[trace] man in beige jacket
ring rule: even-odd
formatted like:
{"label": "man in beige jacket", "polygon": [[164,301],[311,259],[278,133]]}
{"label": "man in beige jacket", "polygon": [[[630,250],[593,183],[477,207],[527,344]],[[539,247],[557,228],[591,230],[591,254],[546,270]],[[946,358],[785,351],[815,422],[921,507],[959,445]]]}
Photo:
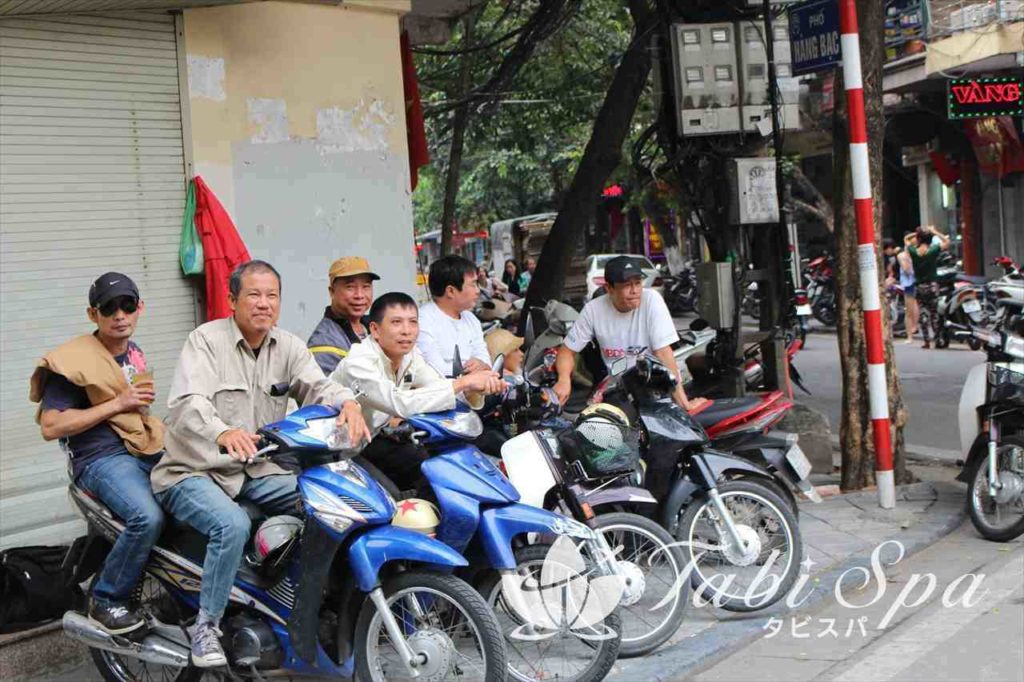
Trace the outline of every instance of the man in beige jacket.
{"label": "man in beige jacket", "polygon": [[[403,293],[393,292],[380,296],[369,310],[369,328],[371,337],[353,347],[331,375],[332,380],[356,392],[366,420],[375,434],[392,420],[400,420],[418,414],[454,409],[460,393],[474,409],[482,408],[484,395],[502,391],[505,383],[491,370],[477,370],[453,379],[445,378],[426,361],[416,345],[419,332],[418,309],[412,298]],[[378,436],[361,454],[403,490],[415,488],[422,483],[419,468],[426,455],[418,446],[393,442]]]}
{"label": "man in beige jacket", "polygon": [[271,515],[298,512],[297,478],[271,462],[252,463],[258,441],[257,428],[286,417],[289,396],[303,405],[322,403],[339,407],[338,427],[348,430],[354,444],[370,436],[353,392],[328,380],[301,339],[276,327],[280,309],[281,278],[270,264],[254,260],[239,266],[231,276],[229,287],[233,316],[204,324],[191,333],[181,353],[170,388],[166,454],[151,474],[154,491],[167,512],[209,537],[203,568],[199,615],[192,631],[192,663],[197,667],[212,667],[226,664],[218,629],[250,532],[250,518],[236,501],[244,498]]}

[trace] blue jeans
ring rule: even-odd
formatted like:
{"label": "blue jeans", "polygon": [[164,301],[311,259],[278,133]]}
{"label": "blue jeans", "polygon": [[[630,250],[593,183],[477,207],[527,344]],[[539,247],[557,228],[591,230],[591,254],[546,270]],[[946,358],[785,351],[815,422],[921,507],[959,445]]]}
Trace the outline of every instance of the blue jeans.
{"label": "blue jeans", "polygon": [[125,529],[113,545],[93,590],[93,598],[103,605],[127,600],[141,576],[151,549],[159,537],[163,528],[164,514],[153,494],[150,482],[150,470],[159,461],[160,455],[142,458],[131,455],[126,451],[106,456],[91,462],[80,475],[77,483],[97,497],[125,522]]}
{"label": "blue jeans", "polygon": [[[219,619],[224,612],[251,531],[251,521],[247,513],[212,480],[204,476],[194,476],[182,480],[170,488],[157,494],[159,501],[172,516],[208,537],[200,595],[200,606],[211,617]],[[298,489],[296,476],[289,474],[247,479],[236,499],[245,499],[254,503],[266,514],[297,514]]]}

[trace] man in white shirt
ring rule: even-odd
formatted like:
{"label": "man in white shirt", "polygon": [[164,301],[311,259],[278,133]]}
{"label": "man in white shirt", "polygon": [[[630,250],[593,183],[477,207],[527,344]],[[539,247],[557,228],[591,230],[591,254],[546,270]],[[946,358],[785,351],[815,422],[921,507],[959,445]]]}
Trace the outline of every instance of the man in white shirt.
{"label": "man in white shirt", "polygon": [[645,353],[657,358],[679,381],[673,397],[680,406],[688,410],[698,409],[705,401],[702,397],[690,401],[685,394],[672,346],[679,338],[670,313],[662,297],[653,291],[643,287],[644,274],[639,263],[627,256],[619,256],[608,261],[605,268],[605,284],[608,294],[591,301],[586,305],[558,351],[556,362],[558,380],[553,390],[564,405],[571,392],[571,377],[577,355],[593,340],[599,345],[603,361],[610,370],[613,363],[621,358],[635,357]]}
{"label": "man in white shirt", "polygon": [[460,256],[450,255],[440,258],[431,265],[428,278],[428,283],[433,301],[422,306],[419,317],[420,331],[417,346],[428,364],[445,376],[452,376],[455,350],[458,346],[460,359],[464,371],[469,372],[489,369],[489,357],[480,322],[472,312],[479,296],[476,266],[470,261]]}
{"label": "man in white shirt", "polygon": [[[330,379],[353,390],[363,408],[363,416],[372,432],[376,434],[393,419],[404,419],[417,414],[453,409],[460,393],[475,410],[483,406],[483,396],[504,390],[504,382],[487,367],[467,372],[455,379],[446,378],[428,364],[416,346],[419,331],[418,314],[415,302],[407,294],[392,292],[379,297],[372,305],[368,314],[370,337],[354,345],[332,374]],[[417,445],[399,444],[377,436],[361,454],[403,490],[417,487],[420,483],[419,466],[427,454]]]}

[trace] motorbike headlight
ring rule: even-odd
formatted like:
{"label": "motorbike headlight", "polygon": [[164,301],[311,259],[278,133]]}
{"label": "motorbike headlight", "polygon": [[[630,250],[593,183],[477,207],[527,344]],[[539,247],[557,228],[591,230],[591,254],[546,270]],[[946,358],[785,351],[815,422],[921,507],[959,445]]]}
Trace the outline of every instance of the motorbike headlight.
{"label": "motorbike headlight", "polygon": [[356,511],[332,492],[314,483],[308,482],[303,486],[306,494],[306,502],[317,519],[338,532],[343,532],[355,522],[365,523],[366,519],[363,515]]}
{"label": "motorbike headlight", "polygon": [[337,429],[335,416],[307,421],[306,427],[298,432],[302,435],[323,442],[328,449],[339,450],[351,449],[351,440],[346,430]]}
{"label": "motorbike headlight", "polygon": [[480,436],[483,431],[483,425],[478,415],[472,411],[466,411],[464,412],[458,412],[453,418],[440,421],[440,426],[453,435],[461,438],[474,439]]}

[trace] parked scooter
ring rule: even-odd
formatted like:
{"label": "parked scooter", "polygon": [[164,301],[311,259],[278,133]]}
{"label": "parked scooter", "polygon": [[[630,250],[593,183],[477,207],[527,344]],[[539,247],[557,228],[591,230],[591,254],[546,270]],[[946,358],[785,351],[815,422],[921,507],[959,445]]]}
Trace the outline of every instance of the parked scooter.
{"label": "parked scooter", "polygon": [[[684,555],[668,532],[648,517],[622,510],[646,507],[652,512],[659,503],[648,491],[637,486],[638,473],[642,476],[638,448],[627,448],[624,456],[584,458],[576,444],[579,434],[572,424],[558,417],[560,407],[552,390],[521,382],[512,389],[502,402],[499,413],[510,437],[500,448],[501,466],[526,504],[553,510],[585,523],[604,535],[627,579],[623,602],[619,611],[623,631],[621,657],[643,656],[667,641],[681,626],[687,599],[685,585],[680,590],[676,582],[687,566]],[[616,433],[616,426],[602,421],[597,425]],[[629,443],[629,434],[618,433],[623,444]]]}
{"label": "parked scooter", "polygon": [[[542,567],[548,546],[526,544],[527,535],[570,537],[581,544],[591,569],[600,576],[616,576],[627,581],[603,535],[568,517],[521,503],[519,492],[490,460],[471,443],[482,434],[483,426],[477,414],[462,404],[450,411],[412,416],[400,426],[384,428],[383,436],[399,442],[414,442],[426,448],[431,456],[420,468],[438,502],[441,520],[436,532],[437,539],[469,557],[471,574],[465,574],[481,591],[507,632],[523,623],[508,587],[509,581],[527,579]],[[613,611],[597,623],[588,623],[582,638],[573,622],[559,623],[558,630],[533,639],[506,637],[510,677],[527,682],[558,678],[580,682],[597,682],[607,675],[618,656],[623,633],[619,612]],[[604,632],[595,632],[599,625]]]}
{"label": "parked scooter", "polygon": [[605,401],[633,413],[641,430],[641,454],[647,465],[643,481],[648,490],[662,502],[659,509],[659,521],[684,545],[694,569],[693,585],[710,590],[723,608],[736,611],[760,610],[784,597],[796,580],[802,555],[802,544],[795,516],[789,504],[777,494],[772,472],[746,459],[710,449],[704,429],[671,398],[677,380],[660,362],[640,355],[633,366],[613,374],[615,379],[605,393]]}
{"label": "parked scooter", "polygon": [[1000,330],[1004,327],[1007,320],[1012,316],[1024,313],[1024,275],[1020,266],[1007,257],[1003,256],[994,259],[993,264],[997,265],[1003,269],[1003,276],[988,283],[985,288],[985,299],[987,316],[994,330]]}
{"label": "parked scooter", "polygon": [[664,285],[663,296],[668,307],[673,316],[677,316],[695,310],[699,299],[696,272],[691,263],[687,263],[685,268],[680,272],[667,278]]}
{"label": "parked scooter", "polygon": [[1006,330],[998,331],[950,326],[957,333],[971,336],[983,343],[988,360],[970,370],[962,390],[959,406],[960,441],[967,458],[958,479],[968,484],[968,511],[974,527],[987,539],[1004,543],[1024,534],[1024,318],[1017,315],[1008,321]]}
{"label": "parked scooter", "polygon": [[834,262],[831,255],[826,254],[809,261],[803,273],[804,279],[807,284],[806,289],[813,316],[822,324],[829,327],[835,326],[837,319],[834,274]]}
{"label": "parked scooter", "polygon": [[[985,283],[985,278],[965,275],[957,271],[939,278],[940,293],[937,305],[938,319],[938,329],[935,340],[935,348],[947,348],[954,337],[948,323],[959,326],[986,326],[988,322],[982,302],[983,287]],[[972,350],[980,350],[982,341],[972,336],[962,336]]]}
{"label": "parked scooter", "polygon": [[[267,555],[238,570],[223,623],[229,678],[298,675],[380,681],[393,678],[446,679],[457,677],[498,682],[506,677],[507,657],[497,619],[478,592],[450,573],[468,562],[453,548],[418,532],[391,525],[396,505],[386,491],[350,458],[355,454],[335,425],[337,411],[326,406],[310,406],[260,430],[259,458],[294,456],[304,468],[298,480],[304,520],[292,520],[293,535]],[[149,558],[141,598],[150,615],[147,632],[137,637],[111,636],[79,612],[66,612],[63,621],[64,633],[89,647],[97,667],[106,680],[173,679],[180,682],[200,678],[203,672],[191,667],[187,626],[196,615],[206,538],[184,525],[169,527]],[[89,545],[72,577],[80,583],[95,572],[111,542],[125,529],[122,522],[83,489],[71,483],[70,498],[89,524]]]}

